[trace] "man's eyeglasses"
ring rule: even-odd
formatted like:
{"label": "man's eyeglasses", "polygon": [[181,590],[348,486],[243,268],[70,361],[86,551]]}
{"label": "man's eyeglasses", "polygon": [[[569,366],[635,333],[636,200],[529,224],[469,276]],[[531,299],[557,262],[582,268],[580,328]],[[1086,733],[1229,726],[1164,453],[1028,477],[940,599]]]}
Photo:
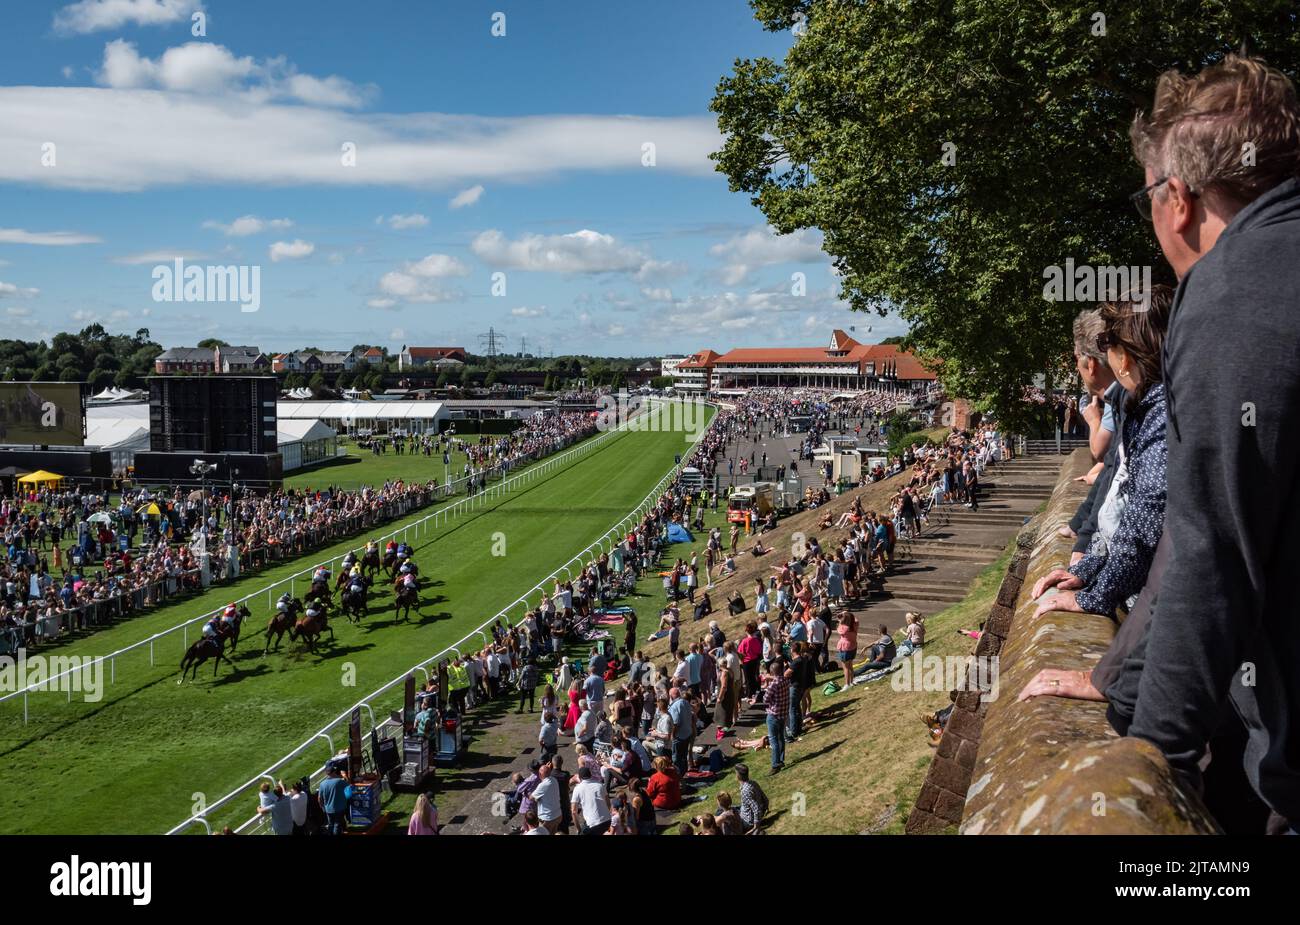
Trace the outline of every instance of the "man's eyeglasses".
{"label": "man's eyeglasses", "polygon": [[1116,340],[1108,333],[1103,331],[1096,336],[1096,348],[1104,356],[1109,348],[1116,345]]}
{"label": "man's eyeglasses", "polygon": [[[1130,195],[1130,198],[1141,217],[1147,221],[1152,221],[1152,195],[1154,191],[1169,181],[1172,177],[1164,176]],[[1191,197],[1195,198],[1199,194],[1189,186],[1188,190]]]}

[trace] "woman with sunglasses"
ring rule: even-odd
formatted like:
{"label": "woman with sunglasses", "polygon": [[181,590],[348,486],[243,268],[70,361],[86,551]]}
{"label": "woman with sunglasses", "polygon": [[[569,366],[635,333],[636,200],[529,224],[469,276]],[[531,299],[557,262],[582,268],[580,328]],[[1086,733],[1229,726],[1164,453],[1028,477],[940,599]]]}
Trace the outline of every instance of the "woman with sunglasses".
{"label": "woman with sunglasses", "polygon": [[1055,610],[1096,613],[1113,617],[1118,606],[1131,601],[1143,587],[1163,526],[1165,502],[1166,408],[1161,362],[1161,353],[1172,300],[1172,289],[1156,285],[1144,300],[1103,303],[1101,310],[1104,331],[1098,338],[1098,347],[1106,353],[1108,364],[1127,393],[1119,466],[1098,522],[1110,521],[1110,530],[1099,529],[1086,555],[1067,570],[1055,569],[1034,586],[1034,599],[1053,587],[1059,593],[1040,602],[1036,616]]}

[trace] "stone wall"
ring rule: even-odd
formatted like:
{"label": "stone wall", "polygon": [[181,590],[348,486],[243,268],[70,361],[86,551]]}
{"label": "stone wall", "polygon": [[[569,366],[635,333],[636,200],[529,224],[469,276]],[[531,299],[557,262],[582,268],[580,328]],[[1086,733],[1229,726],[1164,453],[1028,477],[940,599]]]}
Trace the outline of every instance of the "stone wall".
{"label": "stone wall", "polygon": [[1103,703],[1044,696],[1017,703],[1018,692],[1043,668],[1090,670],[1108,648],[1117,626],[1109,617],[1052,611],[1034,621],[1035,603],[1029,599],[1033,584],[1053,568],[1067,566],[1073,542],[1057,535],[1086,495],[1088,486],[1072,480],[1091,466],[1087,452],[1080,449],[1064,460],[1058,485],[1044,511],[1025,527],[974,654],[997,658],[997,696],[990,698],[973,689],[957,693],[951,716],[907,826],[908,833],[932,833],[958,826],[962,834],[1197,834],[1217,831],[1197,796],[1182,791],[1160,752],[1144,741],[1119,737],[1108,724]]}

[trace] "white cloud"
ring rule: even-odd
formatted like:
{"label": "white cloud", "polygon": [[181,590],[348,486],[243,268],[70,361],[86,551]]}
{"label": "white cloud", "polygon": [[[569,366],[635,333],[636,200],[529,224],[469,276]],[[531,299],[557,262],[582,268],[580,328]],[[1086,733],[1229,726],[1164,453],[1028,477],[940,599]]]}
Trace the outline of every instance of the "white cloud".
{"label": "white cloud", "polygon": [[637,250],[622,244],[609,235],[585,229],[574,233],[562,235],[523,234],[518,240],[510,241],[502,232],[495,230],[482,232],[471,242],[471,250],[491,267],[546,272],[575,273],[637,272],[646,262],[646,256]]}
{"label": "white cloud", "polygon": [[449,202],[449,208],[454,209],[458,209],[473,205],[479,200],[484,191],[484,187],[480,184],[476,184],[456,194]]}
{"label": "white cloud", "polygon": [[391,329],[389,336],[389,340],[393,342],[401,341],[406,338],[406,331],[399,327]]}
{"label": "white cloud", "polygon": [[260,63],[251,56],[238,57],[223,45],[207,42],[192,42],[166,49],[156,60],[140,55],[133,44],[123,39],[115,39],[105,45],[102,65],[95,80],[103,86],[117,90],[158,89],[179,93],[213,96],[219,95],[234,96],[252,103],[286,100],[323,108],[354,108],[365,104],[375,93],[374,87],[362,88],[338,76],[322,78],[301,74],[283,57],[269,58]]}
{"label": "white cloud", "polygon": [[748,230],[710,248],[710,253],[726,261],[721,275],[725,285],[736,285],[744,281],[758,267],[784,263],[814,262],[828,259],[822,250],[820,232],[802,229],[787,235],[779,235],[769,226]]}
{"label": "white cloud", "polygon": [[544,316],[546,313],[546,306],[535,307],[521,306],[512,309],[510,314],[514,317],[523,318],[535,318]]}
{"label": "white cloud", "polygon": [[639,282],[654,282],[681,276],[689,271],[689,267],[682,262],[652,260],[646,261],[633,277]]}
{"label": "white cloud", "polygon": [[101,239],[96,236],[67,231],[39,232],[30,232],[23,229],[11,228],[0,228],[0,244],[24,244],[50,246],[69,246],[102,243]]}
{"label": "white cloud", "polygon": [[176,250],[158,250],[126,255],[114,258],[114,263],[125,265],[169,264],[178,259],[190,261],[206,259],[208,255],[199,252]]}
{"label": "white cloud", "polygon": [[434,253],[427,256],[418,261],[405,263],[400,269],[387,272],[380,278],[378,286],[381,296],[370,299],[369,306],[377,308],[391,308],[397,301],[429,303],[449,301],[460,296],[457,291],[444,288],[438,281],[452,277],[461,277],[469,274],[469,269],[464,263],[452,256]]}
{"label": "white cloud", "polygon": [[227,225],[215,220],[210,220],[203,222],[202,227],[206,229],[215,229],[230,237],[243,237],[261,233],[266,230],[274,229],[278,230],[292,227],[294,223],[288,219],[263,219],[253,215],[243,215]]}
{"label": "white cloud", "polygon": [[[311,105],[284,105],[248,97],[171,93],[148,89],[0,86],[0,181],[48,187],[105,190],[136,190],[181,184],[231,186],[386,186],[453,189],[484,179],[531,181],[572,171],[640,170],[640,144],[647,138],[657,139],[658,170],[702,176],[714,173],[707,155],[721,142],[714,121],[705,117],[566,116],[487,117],[433,113],[363,114]],[[29,154],[51,138],[78,154],[50,170]],[[355,166],[342,166],[341,149],[345,141],[355,145]]]}
{"label": "white cloud", "polygon": [[642,295],[648,300],[658,302],[673,302],[673,294],[671,289],[664,287],[643,287],[641,290]]}
{"label": "white cloud", "polygon": [[63,77],[68,80],[73,79],[75,72],[74,68],[71,66],[64,66],[61,70]]}
{"label": "white cloud", "polygon": [[0,281],[0,298],[30,298],[39,295],[39,290],[34,288],[20,288],[13,284],[2,281]]}
{"label": "white cloud", "polygon": [[6,314],[11,317],[18,318],[25,318],[31,316],[31,311],[29,308],[16,306],[6,308]]}
{"label": "white cloud", "polygon": [[427,226],[429,222],[428,216],[416,213],[407,215],[401,214],[396,214],[392,215],[387,218],[387,224],[395,230],[402,230]]}
{"label": "white cloud", "polygon": [[269,255],[272,262],[280,262],[281,260],[300,259],[311,255],[315,249],[315,244],[296,238],[293,242],[278,241],[269,246]]}
{"label": "white cloud", "polygon": [[54,31],[64,34],[84,34],[120,28],[125,25],[150,26],[166,25],[181,21],[189,21],[193,12],[203,9],[203,4],[194,0],[80,0],[56,12],[53,23]]}

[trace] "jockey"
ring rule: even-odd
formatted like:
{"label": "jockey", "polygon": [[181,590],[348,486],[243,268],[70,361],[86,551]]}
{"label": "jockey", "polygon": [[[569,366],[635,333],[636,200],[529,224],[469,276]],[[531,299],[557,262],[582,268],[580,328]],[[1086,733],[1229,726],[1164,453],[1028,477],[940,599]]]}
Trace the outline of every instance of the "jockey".
{"label": "jockey", "polygon": [[305,613],[305,617],[314,619],[322,616],[319,603],[314,598],[308,605]]}
{"label": "jockey", "polygon": [[291,602],[292,598],[289,592],[286,592],[281,595],[276,604],[276,611],[279,613],[287,613]]}
{"label": "jockey", "polygon": [[399,558],[406,558],[411,556],[413,551],[407,543],[403,542],[397,546],[397,554]]}
{"label": "jockey", "polygon": [[416,587],[416,579],[415,575],[404,567],[403,575],[401,579],[403,588],[407,588],[412,589]]}
{"label": "jockey", "polygon": [[202,626],[202,634],[204,638],[212,639],[216,639],[220,632],[221,614],[215,614]]}
{"label": "jockey", "polygon": [[349,551],[343,559],[341,564],[342,570],[346,571],[352,568],[358,561],[355,551]]}
{"label": "jockey", "polygon": [[237,609],[235,604],[231,601],[224,609],[221,615],[221,619],[223,624],[231,625],[235,623],[238,615]]}
{"label": "jockey", "polygon": [[313,583],[318,582],[328,582],[330,574],[329,570],[326,566],[322,565],[315,572],[313,576]]}
{"label": "jockey", "polygon": [[378,553],[378,542],[372,539],[366,543],[366,555],[368,556]]}
{"label": "jockey", "polygon": [[349,572],[349,576],[354,580],[359,578],[363,575],[359,564],[354,564]]}
{"label": "jockey", "polygon": [[385,557],[389,554],[395,554],[396,549],[397,545],[395,541],[390,539],[387,543],[385,547]]}

